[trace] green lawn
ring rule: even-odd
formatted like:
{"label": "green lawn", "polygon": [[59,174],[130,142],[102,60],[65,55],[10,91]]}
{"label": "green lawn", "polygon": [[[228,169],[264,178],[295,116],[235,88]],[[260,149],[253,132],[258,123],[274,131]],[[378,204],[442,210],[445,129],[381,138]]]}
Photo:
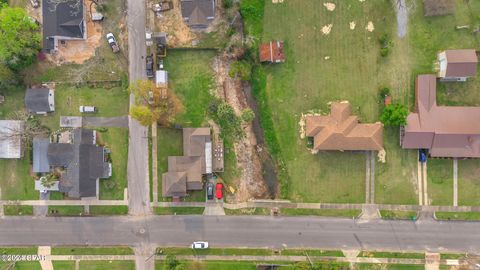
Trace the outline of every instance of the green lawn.
{"label": "green lawn", "polygon": [[[274,131],[281,149],[280,158],[286,165],[290,185],[287,193],[282,195],[295,201],[348,202],[364,203],[365,159],[364,154],[333,152],[322,152],[312,156],[306,148],[306,141],[299,138],[299,122],[301,114],[313,109],[328,112],[328,103],[332,101],[348,100],[353,104],[354,112],[364,122],[377,121],[379,110],[377,94],[379,87],[389,82],[385,73],[398,66],[380,58],[377,38],[385,32],[390,33],[394,30],[393,20],[382,21],[383,18],[395,17],[389,1],[368,1],[363,3],[358,1],[337,2],[335,12],[328,12],[322,2],[310,0],[299,4],[288,0],[281,5],[275,5],[265,0],[264,29],[263,40],[279,39],[285,41],[287,61],[283,64],[266,66],[266,86],[264,90],[266,94],[266,100],[260,100],[261,107],[268,106],[271,110]],[[329,35],[322,35],[320,30],[324,25],[332,23],[333,27]],[[371,33],[364,29],[368,21],[372,21],[376,29]],[[356,21],[357,27],[353,32],[348,26],[350,21]],[[326,55],[331,58],[325,60]]]}
{"label": "green lawn", "polygon": [[59,128],[59,122],[60,116],[79,116],[83,115],[79,112],[79,106],[84,105],[96,106],[98,110],[98,113],[87,115],[83,114],[85,116],[101,116],[106,117],[123,116],[128,115],[128,91],[120,87],[109,88],[111,89],[82,87],[78,88],[71,86],[61,85],[57,85],[55,89],[55,113],[52,114],[46,117],[40,117],[43,123],[54,131]]}
{"label": "green lawn", "polygon": [[[282,196],[293,200],[335,202],[363,202],[363,197],[358,193],[345,194],[347,189],[364,190],[361,182],[364,178],[364,161],[349,153],[339,153],[338,157],[332,154],[320,153],[314,158],[307,152],[304,141],[300,140],[297,125],[301,113],[314,109],[328,111],[328,102],[338,100],[349,100],[363,122],[378,121],[380,108],[377,96],[379,87],[390,87],[394,102],[404,103],[412,109],[414,102],[414,80],[418,73],[433,73],[433,63],[439,50],[451,48],[476,48],[478,41],[470,30],[455,30],[456,25],[478,25],[478,19],[474,15],[480,11],[480,3],[456,0],[456,15],[427,18],[423,17],[423,1],[412,0],[410,5],[417,7],[411,11],[408,36],[403,39],[396,38],[396,24],[394,12],[390,1],[337,2],[335,11],[330,12],[325,9],[322,2],[310,0],[301,3],[287,2],[277,6],[266,0],[263,20],[263,41],[274,39],[285,40],[287,62],[277,65],[264,66],[266,77],[258,76],[260,89],[257,95],[262,112],[263,123],[269,144],[275,157],[286,166],[284,185],[290,184]],[[397,130],[386,129],[384,136],[387,164],[376,164],[376,202],[394,204],[417,204],[417,198],[415,192],[416,152],[400,150]],[[438,103],[453,105],[480,105],[480,77],[465,84],[455,83],[439,86]],[[386,32],[392,39],[393,45],[389,57],[380,58],[378,38]],[[451,194],[442,188],[436,192],[434,186],[432,194],[434,203],[444,203]],[[333,27],[329,35],[322,35],[320,28],[331,23]],[[371,20],[376,28],[372,33],[365,31],[365,24]],[[247,21],[247,29],[253,28],[255,34],[262,30],[256,25],[252,25]],[[348,24],[352,21],[356,22],[356,30],[350,30]],[[265,119],[265,115],[272,119]],[[278,141],[277,148],[274,141]]]}
{"label": "green lawn", "polygon": [[202,215],[204,211],[204,207],[155,207],[154,209],[154,213],[158,215]]}
{"label": "green lawn", "polygon": [[252,208],[232,209],[224,209],[226,215],[270,215],[270,208],[260,208],[256,207],[258,208]]}
{"label": "green lawn", "polygon": [[38,247],[1,247],[0,250],[0,254],[4,255],[8,254],[9,255],[24,255],[37,254],[38,249],[36,248]]}
{"label": "green lawn", "polygon": [[0,177],[1,199],[6,200],[34,200],[39,198],[39,192],[34,190],[34,180],[30,173],[30,149],[25,149],[24,157],[20,159],[0,159]]}
{"label": "green lawn", "polygon": [[427,175],[428,185],[427,189],[428,195],[432,205],[453,205],[453,161],[450,159],[429,159],[427,163]]}
{"label": "green lawn", "polygon": [[54,261],[52,262],[55,270],[75,270],[75,261]]}
{"label": "green lawn", "polygon": [[159,201],[167,201],[170,199],[162,197],[162,174],[168,171],[168,156],[181,156],[183,153],[183,141],[182,132],[180,129],[158,128],[157,131],[157,157],[158,187]]}
{"label": "green lawn", "polygon": [[33,215],[33,206],[17,205],[5,205],[4,208],[4,214],[7,215]]}
{"label": "green lawn", "polygon": [[89,207],[90,215],[98,216],[101,215],[124,215],[128,214],[128,206],[124,205],[120,206],[91,206]]}
{"label": "green lawn", "polygon": [[394,211],[384,210],[380,210],[381,217],[384,219],[406,219],[411,220],[416,219],[417,215],[417,213],[413,211]]}
{"label": "green lawn", "polygon": [[424,270],[426,266],[422,265],[401,265],[393,264],[389,265],[381,264],[356,264],[356,268],[354,269],[361,270]]}
{"label": "green lawn", "polygon": [[128,247],[79,247],[73,246],[71,247],[52,247],[51,252],[52,255],[132,255],[134,254],[132,249]]}
{"label": "green lawn", "polygon": [[100,199],[109,199],[120,200],[124,199],[124,189],[127,188],[127,171],[128,149],[128,129],[120,128],[110,128],[105,132],[97,132],[100,137],[99,144],[103,144],[111,149],[112,175],[109,179],[100,179]]}
{"label": "green lawn", "polygon": [[375,169],[375,203],[386,204],[417,204],[418,197],[415,193],[415,185],[417,181],[417,150],[402,150],[399,144],[399,129],[388,127],[384,129],[384,145],[386,152],[386,163],[376,162]]}
{"label": "green lawn", "polygon": [[81,261],[80,264],[80,269],[85,270],[105,270],[109,269],[122,270],[134,270],[135,268],[135,262],[133,261]]}
{"label": "green lawn", "polygon": [[325,256],[340,257],[344,257],[344,255],[341,251],[329,250],[299,249],[286,249],[281,251],[281,255],[290,256],[302,256],[308,254],[308,256]]}
{"label": "green lawn", "polygon": [[478,195],[480,192],[480,184],[478,180],[480,173],[480,160],[476,159],[471,159],[467,160],[458,160],[458,195],[459,205],[480,205],[480,199]]}
{"label": "green lawn", "polygon": [[84,215],[84,207],[82,206],[48,206],[48,215],[57,216],[55,215],[64,216],[79,216]]}
{"label": "green lawn", "polygon": [[162,247],[158,247],[157,250],[157,254],[162,255],[170,255],[168,254],[175,255],[220,255],[225,256],[229,255],[236,256],[246,255],[259,256],[264,256],[273,255],[273,251],[270,249],[261,249],[239,248],[212,248],[201,250],[196,250],[189,248],[180,248]]}
{"label": "green lawn", "polygon": [[281,215],[286,216],[317,216],[340,217],[346,217],[350,218],[359,216],[361,212],[361,210],[351,210],[323,209],[302,209],[286,208],[282,208],[280,212],[281,212]]}
{"label": "green lawn", "polygon": [[478,212],[435,212],[435,215],[437,219],[444,220],[480,220],[480,213]]}
{"label": "green lawn", "polygon": [[358,257],[362,257],[383,258],[403,258],[420,259],[424,259],[426,254],[422,253],[415,253],[395,252],[374,252],[362,251],[359,255]]}
{"label": "green lawn", "polygon": [[[256,270],[256,263],[252,262],[247,262],[225,261],[188,261],[186,262],[182,262],[186,264],[186,269],[191,269],[214,270],[221,269],[224,270]],[[157,261],[155,267],[156,270],[164,270],[163,265],[163,261]],[[293,269],[290,267],[282,267],[282,269]]]}
{"label": "green lawn", "polygon": [[182,102],[184,108],[182,113],[177,116],[176,122],[185,126],[199,127],[205,124],[206,112],[209,103],[212,98],[210,91],[213,87],[213,71],[211,67],[216,51],[212,50],[169,50],[168,55],[165,61],[165,68],[169,73],[169,86]]}
{"label": "green lawn", "polygon": [[[39,262],[35,261],[21,261],[17,262],[0,262],[0,267],[3,267],[0,269],[25,270],[41,270],[41,267]],[[12,268],[8,268],[12,266],[13,265],[14,267]]]}

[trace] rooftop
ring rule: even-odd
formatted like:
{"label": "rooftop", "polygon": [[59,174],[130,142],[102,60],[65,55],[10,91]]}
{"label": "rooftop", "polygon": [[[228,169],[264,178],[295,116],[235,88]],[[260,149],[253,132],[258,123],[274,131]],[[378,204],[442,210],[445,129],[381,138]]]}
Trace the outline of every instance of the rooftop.
{"label": "rooftop", "polygon": [[24,126],[24,122],[15,120],[0,120],[0,158],[12,159],[13,158],[22,158],[22,138],[21,134],[23,130]]}
{"label": "rooftop", "polygon": [[193,28],[201,29],[203,28],[207,28],[210,23],[214,20],[215,14],[215,0],[181,0],[181,8],[182,16],[187,25]]}
{"label": "rooftop", "polygon": [[27,110],[31,113],[44,113],[51,112],[55,110],[54,103],[54,91],[48,88],[44,87],[38,88],[31,88],[27,89],[25,96],[25,103]]}
{"label": "rooftop", "polygon": [[357,116],[351,116],[351,104],[347,102],[336,102],[331,104],[331,114],[326,116],[317,115],[307,116],[305,119],[306,123],[306,136],[313,137],[314,143],[313,150],[317,151],[322,150],[338,150],[342,151],[347,150],[379,150],[383,149],[383,127],[381,123],[367,124],[360,124]]}
{"label": "rooftop", "polygon": [[480,107],[438,106],[436,100],[436,75],[418,75],[416,82],[416,105],[415,112],[409,114],[405,128],[405,133],[402,139],[402,147],[409,149],[417,149],[424,148],[430,150],[430,155],[434,157],[480,157]]}
{"label": "rooftop", "polygon": [[285,61],[284,48],[284,43],[281,41],[269,41],[271,42],[261,44],[259,49],[260,53],[260,62],[267,62],[276,63],[283,62]]}

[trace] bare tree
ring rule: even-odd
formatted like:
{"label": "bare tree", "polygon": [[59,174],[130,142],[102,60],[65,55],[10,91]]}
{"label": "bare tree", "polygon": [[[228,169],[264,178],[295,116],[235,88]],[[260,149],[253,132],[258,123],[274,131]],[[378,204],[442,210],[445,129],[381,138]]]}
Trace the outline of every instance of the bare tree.
{"label": "bare tree", "polygon": [[42,125],[39,119],[29,116],[26,112],[22,111],[16,111],[10,115],[9,119],[14,120],[22,121],[24,125],[17,125],[10,127],[6,127],[2,130],[0,130],[0,139],[11,139],[20,137],[24,141],[29,141],[38,136],[48,136],[50,132],[49,128]]}

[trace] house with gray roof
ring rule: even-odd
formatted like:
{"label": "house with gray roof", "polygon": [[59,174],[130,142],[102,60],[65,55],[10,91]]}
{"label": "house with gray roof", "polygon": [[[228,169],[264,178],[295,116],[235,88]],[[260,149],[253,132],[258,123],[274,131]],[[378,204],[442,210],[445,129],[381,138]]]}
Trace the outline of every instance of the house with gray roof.
{"label": "house with gray roof", "polygon": [[33,139],[33,164],[32,171],[35,173],[46,173],[50,172],[50,166],[48,160],[48,149],[50,144],[50,140],[47,138],[43,138],[37,137]]}
{"label": "house with gray roof", "polygon": [[[99,185],[99,180],[111,177],[112,171],[111,163],[106,161],[105,148],[97,145],[96,138],[96,131],[87,129],[74,129],[69,131],[69,143],[49,143],[46,155],[48,165],[50,169],[59,168],[63,170],[60,177],[59,186],[59,190],[66,193],[68,197],[73,198],[98,197]],[[36,149],[41,147],[40,140],[37,140],[37,144],[34,144],[34,159],[35,157],[35,152],[41,152],[44,156],[43,149]]]}
{"label": "house with gray roof", "polygon": [[55,52],[58,48],[58,42],[65,40],[85,40],[87,35],[86,30],[84,0],[43,0],[42,3],[43,25],[43,50],[48,53]]}
{"label": "house with gray roof", "polygon": [[[186,196],[188,191],[203,190],[203,183],[202,179],[203,175],[210,175],[214,172],[223,171],[223,167],[213,166],[212,151],[212,141],[210,132],[210,128],[183,128],[183,156],[168,156],[168,171],[162,174],[162,196],[167,197],[179,198]],[[223,163],[223,155],[222,158],[222,165]]]}
{"label": "house with gray roof", "polygon": [[215,8],[216,0],[181,0],[181,10],[183,19],[188,26],[193,29],[202,30],[206,29],[209,25],[215,18]]}
{"label": "house with gray roof", "polygon": [[18,159],[22,157],[22,134],[24,127],[24,122],[16,120],[0,120],[0,158],[9,159]]}
{"label": "house with gray roof", "polygon": [[32,114],[41,114],[45,115],[48,113],[55,111],[54,98],[54,93],[53,89],[50,89],[46,87],[41,87],[37,88],[28,88],[26,92],[25,99],[25,105],[28,112]]}

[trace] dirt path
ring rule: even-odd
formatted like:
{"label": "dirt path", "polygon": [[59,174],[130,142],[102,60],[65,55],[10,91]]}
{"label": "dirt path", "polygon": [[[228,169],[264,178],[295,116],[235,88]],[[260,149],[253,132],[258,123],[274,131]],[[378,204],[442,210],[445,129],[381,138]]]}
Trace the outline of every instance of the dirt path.
{"label": "dirt path", "polygon": [[394,2],[396,12],[397,16],[397,34],[399,38],[403,38],[405,37],[407,33],[408,17],[408,11],[405,0],[393,0]]}

